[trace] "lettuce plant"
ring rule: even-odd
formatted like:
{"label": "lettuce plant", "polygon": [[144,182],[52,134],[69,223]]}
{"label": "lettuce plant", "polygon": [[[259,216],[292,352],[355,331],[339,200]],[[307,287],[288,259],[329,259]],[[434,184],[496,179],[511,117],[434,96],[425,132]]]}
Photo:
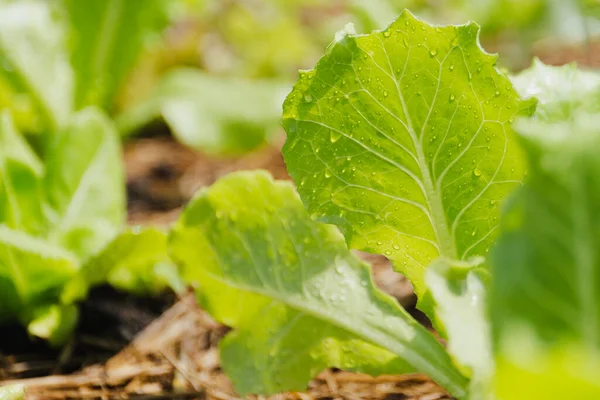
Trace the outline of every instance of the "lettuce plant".
{"label": "lettuce plant", "polygon": [[147,274],[155,264],[166,260],[166,234],[150,229],[124,232],[125,206],[124,180],[119,139],[113,125],[98,109],[89,108],[73,115],[65,128],[55,133],[49,146],[48,156],[42,162],[15,128],[9,114],[5,111],[0,120],[0,322],[16,319],[26,325],[31,334],[47,339],[53,344],[60,344],[68,338],[77,320],[77,309],[74,303],[85,295],[90,286],[105,281],[111,273],[116,275],[117,286],[139,288],[139,281],[122,279],[124,268],[141,269]]}
{"label": "lettuce plant", "polygon": [[[554,68],[537,62],[526,72],[509,78],[495,68],[496,57],[485,53],[478,44],[476,24],[431,27],[406,11],[384,31],[358,36],[348,28],[341,32],[313,71],[304,71],[284,105],[283,120],[288,136],[283,155],[299,192],[261,172],[232,174],[199,193],[186,209],[171,233],[170,251],[180,265],[184,279],[196,286],[200,303],[218,320],[234,328],[221,343],[221,363],[240,394],[303,389],[310,378],[328,366],[376,375],[414,371],[426,373],[456,397],[473,399],[592,398],[599,397],[598,272],[599,219],[596,205],[600,195],[598,107],[598,75],[571,67]],[[367,268],[349,252],[347,247],[386,255],[397,270],[410,278],[420,299],[418,306],[430,316],[447,342],[446,351],[391,299],[374,287]]]}

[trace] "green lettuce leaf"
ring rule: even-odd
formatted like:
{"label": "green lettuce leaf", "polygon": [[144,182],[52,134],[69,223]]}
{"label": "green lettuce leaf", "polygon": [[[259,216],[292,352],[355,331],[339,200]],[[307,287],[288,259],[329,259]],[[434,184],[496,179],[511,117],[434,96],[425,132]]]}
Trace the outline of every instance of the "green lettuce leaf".
{"label": "green lettuce leaf", "polygon": [[46,172],[44,183],[48,205],[48,216],[51,226],[50,239],[74,252],[83,260],[101,250],[119,232],[125,221],[125,186],[119,138],[111,121],[101,112],[94,108],[88,108],[74,115],[66,129],[56,135],[49,149],[46,161]]}
{"label": "green lettuce leaf", "polygon": [[154,228],[144,228],[137,227],[128,229],[117,236],[99,253],[95,255],[83,265],[78,276],[68,284],[62,294],[62,302],[68,304],[85,299],[90,288],[107,281],[116,288],[142,295],[147,294],[154,294],[164,289],[170,282],[165,280],[160,271],[161,265],[169,263],[166,233]]}
{"label": "green lettuce leaf", "polygon": [[21,229],[31,233],[41,231],[45,223],[42,212],[43,195],[41,183],[43,172],[43,166],[40,160],[14,126],[11,116],[8,112],[3,112],[0,116],[0,221],[10,228]]}
{"label": "green lettuce leaf", "polygon": [[34,309],[32,320],[28,324],[27,329],[30,334],[45,339],[53,346],[59,346],[63,344],[68,340],[76,326],[78,320],[79,312],[78,308],[74,305],[68,304],[50,304]]}
{"label": "green lettuce leaf", "polygon": [[600,384],[598,380],[600,369],[600,242],[600,160],[597,153],[600,146],[600,115],[580,111],[561,121],[548,122],[541,118],[518,121],[515,128],[521,135],[528,157],[530,172],[526,183],[516,194],[502,220],[502,233],[492,256],[494,277],[491,303],[496,345],[497,373],[496,386],[499,397],[509,399],[530,399],[535,390],[535,398],[553,399],[566,398],[593,399],[600,397]]}
{"label": "green lettuce leaf", "polygon": [[536,113],[536,118],[550,123],[556,121],[563,121],[571,118],[573,114],[582,111],[592,113],[600,111],[600,76],[597,72],[580,70],[575,64],[571,64],[558,67],[546,65],[536,58],[530,68],[511,78],[514,86],[523,98],[536,97],[539,101]]}
{"label": "green lettuce leaf", "polygon": [[8,228],[4,225],[0,225],[0,289],[0,321],[17,317],[25,323],[33,320],[36,308],[50,302],[57,301],[63,285],[74,276],[79,268],[79,263],[75,256],[66,250],[39,238],[34,237],[22,231]]}
{"label": "green lettuce leaf", "polygon": [[13,385],[7,386],[0,387],[0,400],[23,400],[25,395],[25,388],[21,385]]}
{"label": "green lettuce leaf", "polygon": [[252,80],[237,78],[220,78],[208,75],[197,70],[181,68],[168,73],[149,96],[119,117],[118,122],[119,128],[123,133],[131,132],[159,117],[163,117],[178,140],[190,147],[210,153],[231,154],[244,153],[265,143],[279,127],[282,100],[288,86],[283,83],[271,80]]}
{"label": "green lettuce leaf", "polygon": [[386,255],[397,269],[411,280],[420,299],[427,292],[423,280],[424,270],[438,256],[459,261],[486,254],[495,237],[500,204],[507,194],[520,184],[524,174],[520,152],[510,125],[516,116],[533,114],[535,100],[521,101],[508,79],[495,68],[496,56],[485,53],[478,43],[478,26],[474,23],[458,26],[431,26],[406,11],[385,30],[362,36],[342,31],[313,71],[304,71],[284,105],[283,121],[288,137],[283,151],[286,163],[304,203],[313,217],[339,226],[351,248]]}
{"label": "green lettuce leaf", "polygon": [[285,182],[276,182],[265,172],[242,172],[229,175],[197,195],[188,206],[173,230],[170,242],[172,257],[179,262],[185,280],[197,285],[200,302],[216,319],[234,329],[221,343],[221,360],[224,369],[241,395],[249,393],[269,393],[304,389],[310,378],[328,366],[375,374],[418,371],[426,373],[457,396],[464,395],[466,382],[438,342],[390,297],[374,287],[368,267],[349,252],[342,237],[334,227],[313,222],[290,184]]}
{"label": "green lettuce leaf", "polygon": [[166,24],[166,7],[168,2],[164,0],[147,0],[141,1],[119,0],[63,0],[71,24],[73,37],[71,59],[76,75],[75,105],[79,108],[91,105],[97,105],[110,110],[115,96],[143,50],[146,42]]}
{"label": "green lettuce leaf", "polygon": [[435,302],[436,317],[440,320],[448,338],[448,350],[460,366],[464,367],[464,374],[471,377],[468,399],[473,400],[489,400],[493,398],[494,359],[492,352],[492,340],[487,305],[489,272],[481,266],[483,259],[479,258],[463,262],[459,262],[440,259],[433,262],[426,272],[426,282]]}
{"label": "green lettuce leaf", "polygon": [[7,67],[2,68],[2,72],[20,90],[25,90],[34,101],[47,129],[54,130],[64,125],[73,109],[72,101],[73,93],[73,71],[68,59],[64,32],[61,22],[52,12],[50,4],[44,1],[27,0],[15,2],[0,2],[0,56]]}
{"label": "green lettuce leaf", "polygon": [[[10,116],[5,112],[0,119],[0,322],[17,318],[26,326],[31,334],[48,340],[53,345],[60,345],[67,340],[77,321],[78,313],[72,302],[82,297],[71,296],[71,301],[64,301],[66,288],[79,287],[79,294],[100,281],[88,282],[87,273],[79,268],[91,257],[102,250],[122,228],[124,223],[124,181],[119,139],[110,121],[98,110],[87,109],[73,115],[66,128],[53,135],[44,166],[13,125]],[[147,260],[150,255],[132,251],[122,261],[134,264],[132,259]],[[163,234],[161,246],[151,250],[160,250],[166,259],[166,240]]]}

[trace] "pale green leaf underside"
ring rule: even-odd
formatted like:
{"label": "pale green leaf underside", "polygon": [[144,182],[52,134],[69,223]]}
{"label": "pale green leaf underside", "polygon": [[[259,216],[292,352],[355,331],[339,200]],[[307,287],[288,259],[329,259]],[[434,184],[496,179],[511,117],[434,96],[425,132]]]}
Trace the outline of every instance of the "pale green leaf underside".
{"label": "pale green leaf underside", "polygon": [[231,378],[240,394],[252,392],[267,393],[303,389],[312,376],[329,366],[372,373],[398,373],[417,370],[427,374],[458,396],[464,393],[465,380],[456,370],[442,347],[392,299],[377,289],[372,282],[368,268],[348,251],[340,234],[334,227],[312,222],[289,183],[275,182],[264,171],[231,174],[197,196],[186,209],[174,230],[171,240],[171,253],[180,262],[184,279],[197,285],[201,302],[216,319],[234,328],[233,332],[227,336],[221,346],[223,367]]}
{"label": "pale green leaf underside", "polygon": [[520,153],[514,142],[510,124],[515,116],[533,113],[534,101],[521,102],[507,78],[495,70],[495,57],[482,51],[477,40],[478,26],[474,24],[442,27],[429,26],[406,11],[385,31],[362,35],[346,34],[333,43],[314,70],[303,72],[284,106],[283,123],[289,136],[284,148],[286,164],[310,213],[320,220],[340,226],[352,248],[384,254],[391,259],[395,267],[411,279],[419,296],[425,292],[423,277],[425,267],[439,255],[452,259],[464,259],[486,253],[494,238],[500,201],[520,183],[523,175]]}
{"label": "pale green leaf underside", "polygon": [[488,316],[487,305],[487,287],[483,279],[488,272],[479,266],[483,259],[476,259],[465,262],[460,262],[438,259],[428,269],[425,276],[427,285],[435,301],[436,316],[444,326],[448,341],[447,349],[460,366],[464,367],[466,375],[471,377],[469,392],[469,400],[488,400],[492,398],[492,380],[494,369],[494,361],[492,352],[491,329]]}

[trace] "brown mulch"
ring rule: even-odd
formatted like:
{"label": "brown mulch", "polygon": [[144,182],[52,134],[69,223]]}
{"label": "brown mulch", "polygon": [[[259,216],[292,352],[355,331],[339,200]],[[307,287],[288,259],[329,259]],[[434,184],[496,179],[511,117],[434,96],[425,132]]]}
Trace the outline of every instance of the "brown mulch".
{"label": "brown mulch", "polygon": [[[20,383],[27,386],[28,399],[198,399],[222,400],[239,398],[219,366],[218,342],[229,330],[213,321],[210,316],[199,308],[192,293],[184,297],[137,336],[133,342],[105,363],[91,366],[71,375],[56,375],[16,380],[5,380],[4,384]],[[383,376],[375,378],[364,375],[338,371],[325,371],[313,380],[305,392],[290,392],[267,397],[261,396],[248,396],[249,399],[298,400],[367,399],[404,400],[427,400],[450,399],[445,391],[421,374],[410,374],[399,376]]]}

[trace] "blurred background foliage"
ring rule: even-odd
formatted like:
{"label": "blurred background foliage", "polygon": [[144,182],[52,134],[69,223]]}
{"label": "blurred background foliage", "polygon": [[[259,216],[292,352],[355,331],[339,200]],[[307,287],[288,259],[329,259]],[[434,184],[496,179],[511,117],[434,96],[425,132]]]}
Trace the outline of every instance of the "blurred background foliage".
{"label": "blurred background foliage", "polygon": [[0,18],[0,107],[10,108],[19,129],[30,134],[45,133],[58,129],[70,113],[90,105],[98,106],[112,116],[124,137],[142,132],[150,126],[167,127],[184,144],[207,153],[223,155],[244,153],[278,137],[280,106],[299,70],[314,64],[336,32],[351,21],[359,33],[383,28],[405,8],[430,21],[442,24],[475,21],[482,26],[481,41],[487,50],[501,53],[500,65],[516,71],[528,65],[537,47],[587,46],[600,31],[600,2],[596,0],[88,0],[2,0]]}

